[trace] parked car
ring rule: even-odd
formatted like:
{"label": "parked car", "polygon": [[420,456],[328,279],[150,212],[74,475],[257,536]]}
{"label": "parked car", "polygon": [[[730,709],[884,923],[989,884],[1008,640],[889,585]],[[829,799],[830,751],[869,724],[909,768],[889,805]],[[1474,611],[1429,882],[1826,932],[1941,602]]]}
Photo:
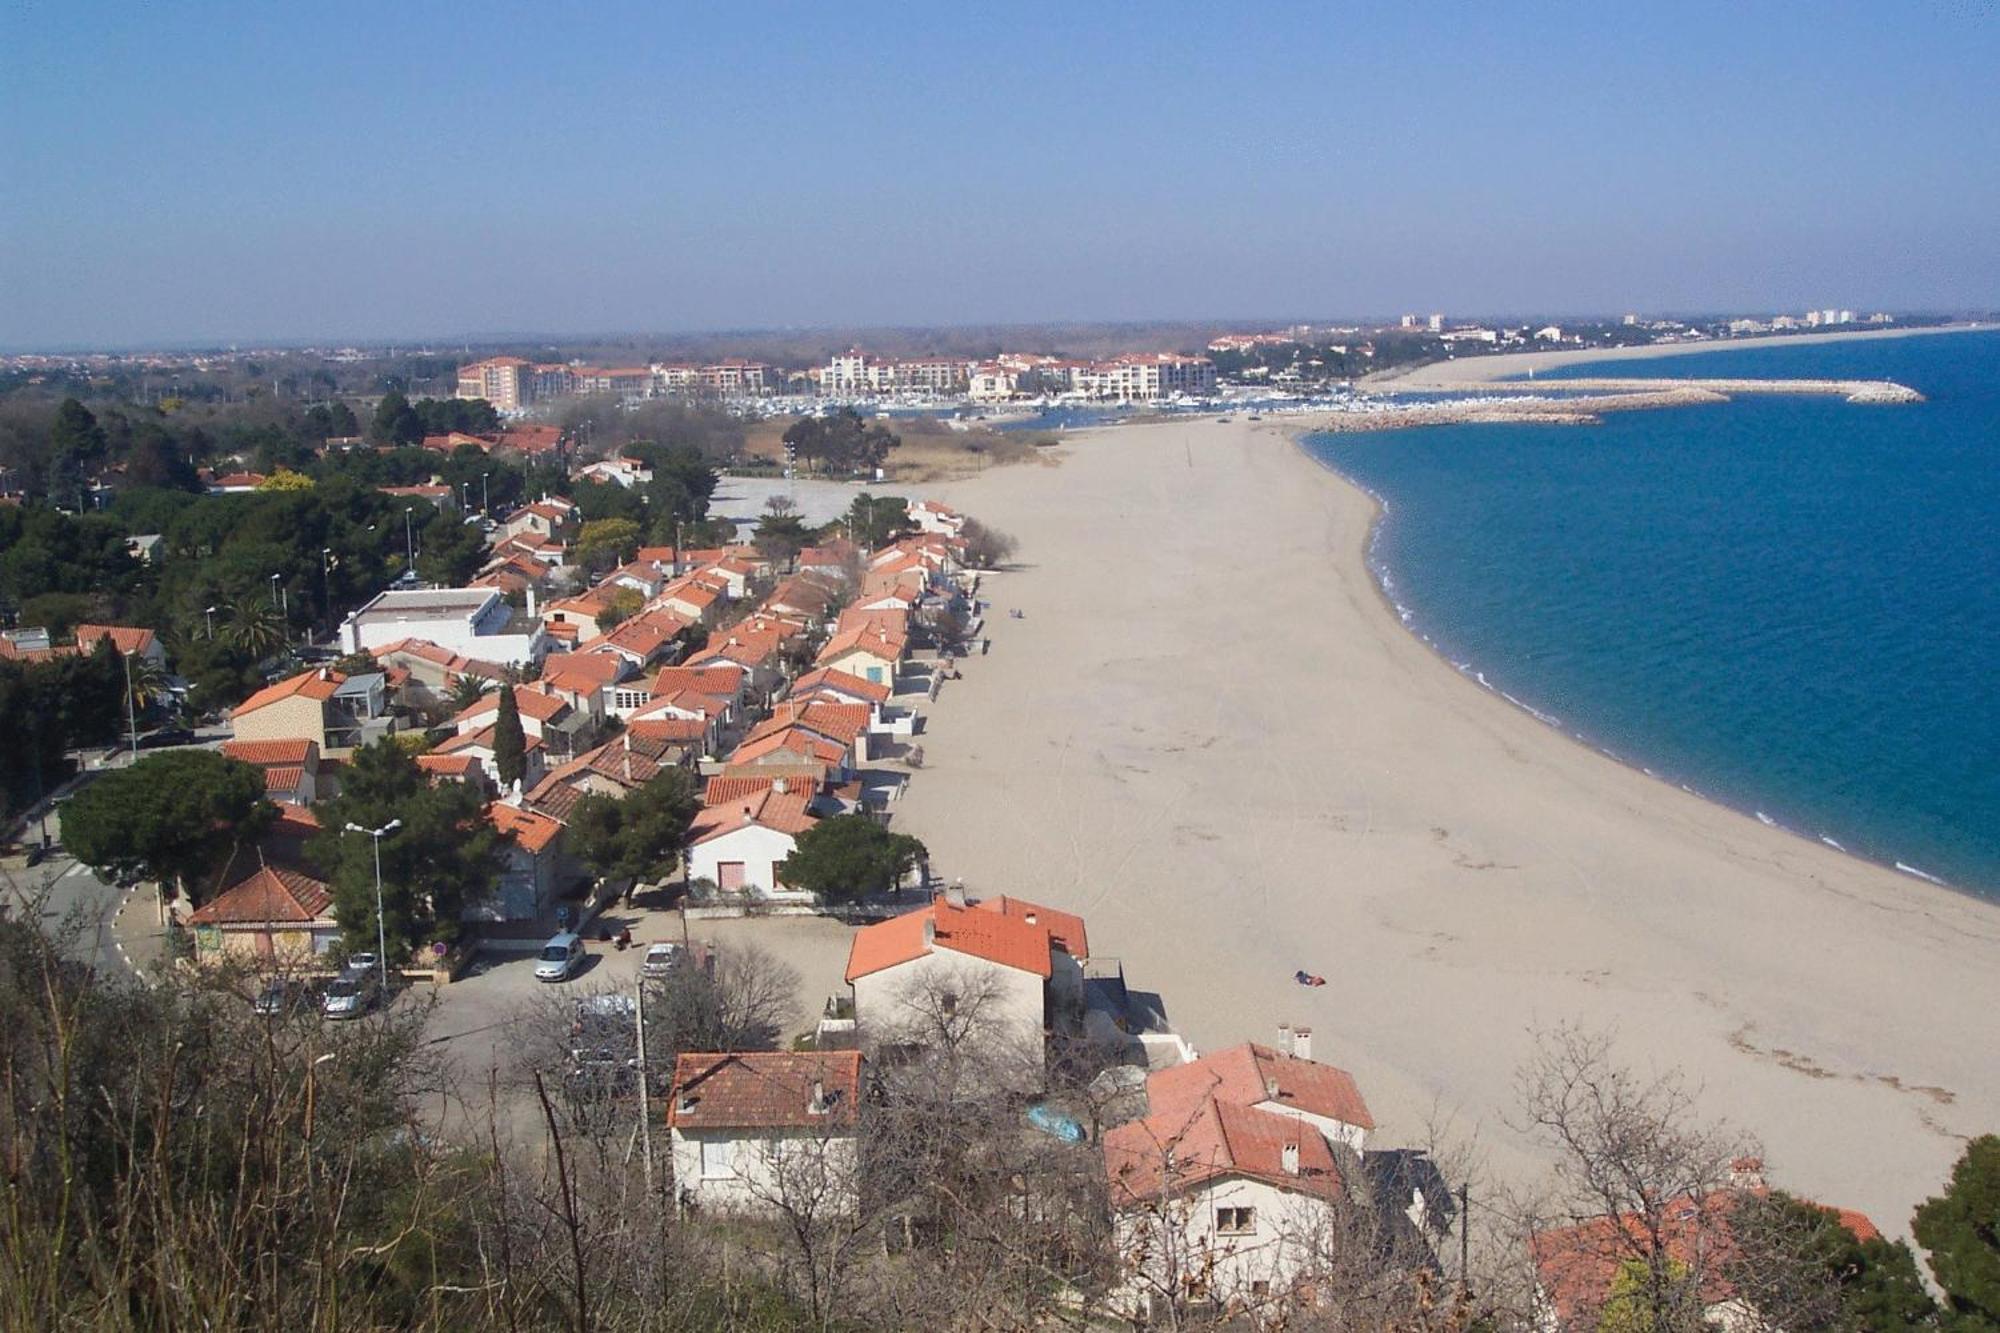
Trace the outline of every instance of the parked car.
{"label": "parked car", "polygon": [[341,970],[341,976],[356,977],[379,970],[379,956],[372,951],[348,954]]}
{"label": "parked car", "polygon": [[661,942],[650,945],[640,968],[643,978],[657,980],[666,978],[683,959],[685,955],[681,945],[671,942]]}
{"label": "parked car", "polygon": [[321,1011],[323,1016],[330,1019],[346,1019],[359,1018],[376,1006],[381,997],[381,987],[376,972],[368,971],[357,976],[343,975],[329,983],[322,999]]}
{"label": "parked car", "polygon": [[148,749],[184,746],[194,744],[197,738],[192,730],[177,727],[158,730],[138,739],[138,749]]}
{"label": "parked car", "polygon": [[252,1001],[253,1012],[266,1017],[282,1016],[291,1012],[306,1002],[311,991],[300,979],[286,977],[272,977],[266,981]]}
{"label": "parked car", "polygon": [[581,937],[573,931],[563,931],[552,937],[540,952],[534,971],[536,979],[543,982],[565,982],[581,968],[585,955],[585,949]]}

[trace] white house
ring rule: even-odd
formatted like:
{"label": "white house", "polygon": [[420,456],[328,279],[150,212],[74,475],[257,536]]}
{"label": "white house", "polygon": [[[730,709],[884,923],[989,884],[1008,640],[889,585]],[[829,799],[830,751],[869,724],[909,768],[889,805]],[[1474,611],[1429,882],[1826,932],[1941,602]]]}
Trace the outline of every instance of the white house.
{"label": "white house", "polygon": [[726,892],[751,892],[760,897],[810,901],[810,896],[787,888],[779,879],[778,868],[796,848],[797,837],[818,822],[807,810],[815,794],[807,784],[795,784],[781,778],[735,800],[704,806],[690,830],[689,874],[692,878],[709,880]]}
{"label": "white house", "polygon": [[882,1044],[909,1044],[923,1041],[939,1017],[957,1017],[969,1003],[979,1006],[972,1030],[1002,1053],[1040,1063],[1044,1053],[1044,1035],[1053,1017],[1051,983],[1057,974],[1059,948],[1049,926],[1031,913],[1016,914],[990,908],[957,906],[939,897],[928,908],[863,928],[853,936],[845,978],[853,989],[857,1022],[870,1040]]}
{"label": "white house", "polygon": [[343,621],[341,638],[346,653],[370,651],[413,638],[427,640],[466,657],[503,665],[519,666],[539,661],[548,650],[549,640],[534,610],[532,597],[525,613],[507,604],[500,589],[484,587],[390,590],[379,594]]}
{"label": "white house", "polygon": [[832,1200],[850,1212],[858,1203],[858,1145],[862,1055],[851,1052],[746,1052],[730,1054],[682,1054],[678,1059],[668,1113],[675,1185],[684,1206],[734,1212],[769,1212]]}
{"label": "white house", "polygon": [[1218,1301],[1226,1307],[1262,1309],[1293,1296],[1331,1241],[1332,1206],[1347,1192],[1346,1173],[1358,1168],[1372,1118],[1350,1074],[1310,1060],[1310,1031],[1281,1030],[1282,1051],[1249,1043],[1148,1075],[1146,1116],[1106,1132],[1103,1144],[1119,1251],[1128,1267],[1121,1287],[1133,1314],[1170,1292]]}

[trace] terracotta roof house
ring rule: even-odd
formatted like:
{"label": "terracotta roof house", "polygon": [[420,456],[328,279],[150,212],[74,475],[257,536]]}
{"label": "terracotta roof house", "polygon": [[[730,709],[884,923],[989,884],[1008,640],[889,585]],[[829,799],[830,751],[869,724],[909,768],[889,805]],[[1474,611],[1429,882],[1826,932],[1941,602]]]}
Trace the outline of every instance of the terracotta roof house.
{"label": "terracotta roof house", "polygon": [[695,748],[649,738],[628,729],[619,736],[548,772],[539,782],[530,786],[526,803],[533,810],[563,820],[583,795],[593,793],[620,799],[659,774],[664,768],[690,764],[698,752]]}
{"label": "terracotta roof house", "polygon": [[267,795],[273,800],[309,806],[321,797],[320,752],[316,742],[305,737],[263,741],[231,741],[223,743],[221,749],[224,756],[252,764],[264,773]]}
{"label": "terracotta roof house", "polygon": [[500,875],[491,893],[462,907],[461,920],[499,922],[538,920],[548,915],[555,905],[561,888],[575,875],[569,867],[561,845],[563,823],[545,814],[497,801],[485,807],[486,820],[502,835],[504,849]]}
{"label": "terracotta roof house", "polygon": [[155,631],[149,628],[87,624],[79,624],[75,627],[74,639],[78,652],[90,653],[99,639],[108,638],[120,654],[126,656],[138,656],[161,666],[165,665],[166,655]]}
{"label": "terracotta roof house", "polygon": [[[1654,1244],[1654,1228],[1636,1214],[1592,1218],[1577,1225],[1537,1232],[1530,1239],[1529,1251],[1535,1267],[1538,1327],[1550,1333],[1596,1333],[1620,1271],[1627,1263],[1643,1263]],[[1768,1195],[1757,1159],[1739,1161],[1737,1174],[1742,1183],[1697,1198],[1689,1196],[1669,1201],[1654,1220],[1671,1263],[1695,1286],[1709,1326],[1732,1329],[1757,1329],[1764,1323],[1754,1305],[1736,1288],[1727,1271],[1738,1246],[1731,1220],[1749,1199]],[[1811,1204],[1821,1208],[1861,1242],[1879,1238],[1880,1232],[1864,1213]]]}
{"label": "terracotta roof house", "polygon": [[309,967],[337,941],[340,929],[332,914],[332,895],[327,883],[295,869],[260,864],[186,918],[194,936],[197,961],[208,963],[230,960],[249,963],[259,968]]}
{"label": "terracotta roof house", "polygon": [[1249,1044],[1148,1075],[1148,1114],[1105,1132],[1102,1143],[1117,1249],[1127,1266],[1118,1300],[1133,1315],[1143,1311],[1146,1293],[1172,1277],[1165,1256],[1173,1253],[1179,1272],[1200,1274],[1204,1295],[1224,1308],[1272,1310],[1291,1300],[1310,1302],[1314,1241],[1334,1219],[1327,1209],[1342,1200],[1361,1168],[1362,1135],[1373,1123],[1350,1076],[1299,1054],[1296,1042],[1289,1053]]}
{"label": "terracotta roof house", "polygon": [[387,679],[381,671],[348,675],[323,667],[303,672],[260,690],[236,706],[231,715],[232,734],[238,741],[313,740],[323,755],[340,754],[394,731],[396,721],[389,713]]}
{"label": "terracotta roof house", "polygon": [[861,928],[852,938],[845,976],[854,993],[856,1017],[863,1030],[892,1045],[918,1041],[939,1006],[977,1002],[981,1037],[1012,1058],[1039,1062],[1044,1054],[1044,1034],[1081,1000],[1081,966],[1055,946],[1048,925],[1005,913],[955,905],[940,895],[924,909]]}
{"label": "terracotta roof house", "polygon": [[783,901],[812,901],[811,896],[789,888],[781,880],[780,867],[796,848],[798,837],[818,822],[810,810],[818,789],[780,778],[725,803],[707,804],[697,816],[690,831],[689,869],[691,878],[708,880],[722,892]]}
{"label": "terracotta roof house", "polygon": [[771,1212],[791,1193],[811,1192],[815,1202],[850,1211],[858,1202],[858,1136],[861,1131],[862,1055],[848,1052],[748,1052],[729,1054],[683,1054],[677,1058],[668,1112],[676,1185],[693,1204],[719,1211]]}

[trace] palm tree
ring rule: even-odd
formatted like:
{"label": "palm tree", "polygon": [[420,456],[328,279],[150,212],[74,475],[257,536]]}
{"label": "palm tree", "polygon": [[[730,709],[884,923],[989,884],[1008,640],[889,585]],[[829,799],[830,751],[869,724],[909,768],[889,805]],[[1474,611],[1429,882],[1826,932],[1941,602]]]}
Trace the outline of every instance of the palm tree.
{"label": "palm tree", "polygon": [[233,601],[227,609],[227,623],[224,635],[227,641],[249,653],[253,658],[261,659],[284,645],[287,637],[285,624],[278,610],[259,599]]}
{"label": "palm tree", "polygon": [[457,710],[462,711],[473,706],[493,687],[493,682],[477,674],[467,674],[459,677],[452,691],[451,700]]}
{"label": "palm tree", "polygon": [[142,656],[133,656],[128,664],[130,685],[135,707],[145,709],[165,701],[168,695],[168,675],[159,662]]}

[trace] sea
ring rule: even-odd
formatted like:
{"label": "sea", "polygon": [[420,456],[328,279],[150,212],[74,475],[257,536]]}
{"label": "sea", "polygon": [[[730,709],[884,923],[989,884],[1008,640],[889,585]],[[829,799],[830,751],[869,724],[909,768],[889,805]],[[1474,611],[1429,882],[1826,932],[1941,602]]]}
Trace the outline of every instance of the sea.
{"label": "sea", "polygon": [[1925,403],[1862,407],[1834,397],[1744,397],[1725,404],[1611,414],[1599,426],[1471,425],[1308,437],[1308,449],[1384,503],[1369,558],[1403,620],[1460,670],[1550,725],[1651,774],[1774,825],[1915,876],[2000,900],[2000,331],[1722,350],[1567,368],[1568,375],[1890,379],[1922,391]]}

